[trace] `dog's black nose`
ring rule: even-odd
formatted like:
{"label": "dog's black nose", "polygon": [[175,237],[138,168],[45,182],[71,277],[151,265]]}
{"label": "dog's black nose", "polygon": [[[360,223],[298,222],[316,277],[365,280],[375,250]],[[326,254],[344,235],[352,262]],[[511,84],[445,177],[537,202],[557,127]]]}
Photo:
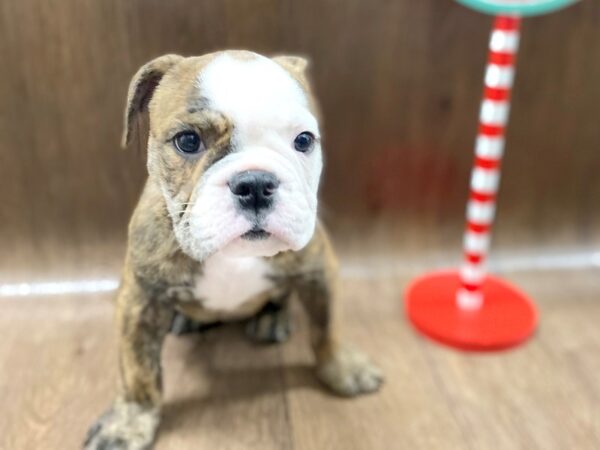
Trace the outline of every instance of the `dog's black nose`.
{"label": "dog's black nose", "polygon": [[239,205],[242,209],[252,211],[258,213],[271,207],[273,203],[273,197],[280,183],[274,174],[265,171],[257,170],[252,170],[239,173],[233,176],[229,183],[229,188],[236,198]]}

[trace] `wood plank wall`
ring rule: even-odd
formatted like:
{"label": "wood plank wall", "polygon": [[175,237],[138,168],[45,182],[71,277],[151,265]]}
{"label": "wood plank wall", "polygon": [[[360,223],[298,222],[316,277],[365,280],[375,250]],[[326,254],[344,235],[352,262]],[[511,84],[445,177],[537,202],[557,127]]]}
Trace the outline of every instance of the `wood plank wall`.
{"label": "wood plank wall", "polygon": [[[124,97],[129,78],[142,63],[163,53],[200,54],[222,48],[244,48],[271,54],[288,52],[308,55],[312,60],[312,75],[324,110],[327,166],[322,195],[326,215],[355,219],[391,217],[456,224],[462,223],[490,19],[447,0],[194,0],[60,0],[5,0],[0,5],[0,243],[4,250],[3,265],[9,264],[11,252],[50,238],[70,244],[121,236],[145,176],[142,152],[119,150]],[[577,231],[575,239],[589,242],[600,223],[600,1],[584,0],[567,10],[525,21],[500,205],[502,230],[521,226],[551,236],[561,224]]]}

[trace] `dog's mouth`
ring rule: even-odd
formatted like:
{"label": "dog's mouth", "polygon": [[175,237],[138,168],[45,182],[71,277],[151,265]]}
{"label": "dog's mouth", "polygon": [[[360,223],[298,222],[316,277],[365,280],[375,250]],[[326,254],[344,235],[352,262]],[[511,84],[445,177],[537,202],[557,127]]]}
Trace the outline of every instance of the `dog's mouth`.
{"label": "dog's mouth", "polygon": [[271,235],[272,234],[259,227],[256,226],[242,235],[241,238],[247,240],[251,241],[258,240],[264,240],[268,239]]}

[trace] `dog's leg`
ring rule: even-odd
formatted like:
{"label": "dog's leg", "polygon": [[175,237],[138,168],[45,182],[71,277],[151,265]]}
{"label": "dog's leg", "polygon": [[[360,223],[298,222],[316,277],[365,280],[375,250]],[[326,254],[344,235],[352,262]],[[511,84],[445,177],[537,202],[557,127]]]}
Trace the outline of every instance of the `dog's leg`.
{"label": "dog's leg", "polygon": [[202,333],[206,331],[222,325],[222,322],[218,321],[214,322],[200,322],[190,318],[181,313],[175,313],[169,332],[177,336],[182,336],[194,333]]}
{"label": "dog's leg", "polygon": [[160,419],[161,379],[160,354],[164,338],[172,322],[173,312],[170,307],[147,292],[134,281],[126,278],[117,298],[117,323],[119,335],[120,393],[113,405],[89,430],[84,446],[84,450],[139,450],[151,448]]}
{"label": "dog's leg", "polygon": [[378,390],[383,381],[383,376],[379,368],[363,353],[347,345],[340,343],[336,328],[335,305],[337,294],[337,267],[334,254],[326,241],[325,250],[324,267],[320,270],[307,274],[296,284],[299,297],[310,319],[311,335],[311,341],[316,357],[318,378],[335,393],[344,396],[353,396]]}
{"label": "dog's leg", "polygon": [[248,322],[246,326],[246,334],[254,341],[260,343],[280,343],[286,341],[289,337],[291,329],[289,310],[289,292],[285,292],[273,296],[271,300],[252,318]]}

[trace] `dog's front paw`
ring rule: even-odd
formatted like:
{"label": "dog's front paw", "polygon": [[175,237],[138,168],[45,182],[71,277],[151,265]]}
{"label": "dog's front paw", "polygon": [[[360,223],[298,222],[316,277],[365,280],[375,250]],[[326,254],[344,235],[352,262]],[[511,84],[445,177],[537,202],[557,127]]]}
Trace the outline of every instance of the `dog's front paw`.
{"label": "dog's front paw", "polygon": [[114,406],[101,416],[98,420],[89,430],[83,446],[84,450],[147,450],[151,449],[159,422],[159,414],[157,410],[144,408],[135,403],[116,402]]}
{"label": "dog's front paw", "polygon": [[246,333],[253,341],[261,343],[278,343],[286,341],[289,337],[291,332],[290,319],[287,308],[281,305],[272,303],[268,303],[258,314],[248,321],[246,328]]}
{"label": "dog's front paw", "polygon": [[383,376],[381,370],[373,363],[369,359],[365,354],[351,348],[341,347],[330,356],[319,363],[317,369],[317,375],[319,379],[333,391],[339,395],[350,397],[365,393],[377,391],[383,382]]}

